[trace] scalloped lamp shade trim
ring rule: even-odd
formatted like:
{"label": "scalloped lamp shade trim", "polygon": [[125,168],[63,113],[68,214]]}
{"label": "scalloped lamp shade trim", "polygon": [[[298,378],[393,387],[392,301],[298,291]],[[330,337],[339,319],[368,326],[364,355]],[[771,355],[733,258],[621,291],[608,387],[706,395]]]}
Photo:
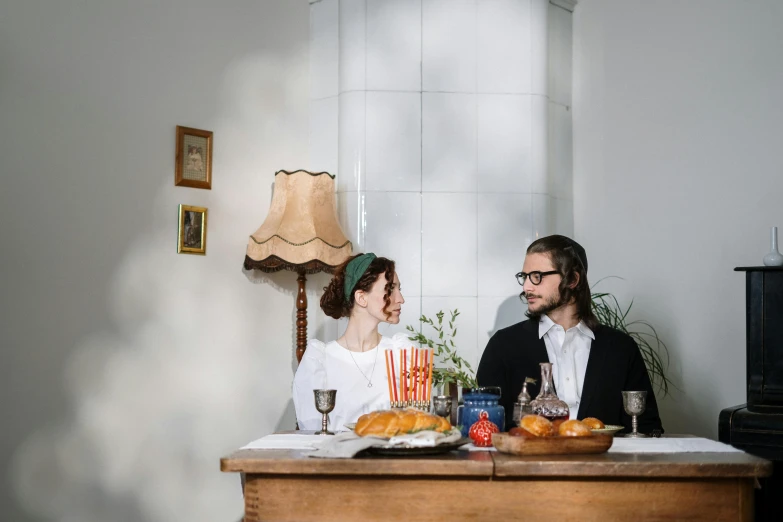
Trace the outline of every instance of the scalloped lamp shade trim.
{"label": "scalloped lamp shade trim", "polygon": [[265,272],[274,272],[285,270],[308,273],[326,272],[331,273],[352,254],[352,245],[344,233],[338,221],[335,203],[334,177],[326,172],[314,173],[303,170],[291,172],[280,170],[275,175],[274,194],[267,218],[258,230],[249,237],[244,267]]}

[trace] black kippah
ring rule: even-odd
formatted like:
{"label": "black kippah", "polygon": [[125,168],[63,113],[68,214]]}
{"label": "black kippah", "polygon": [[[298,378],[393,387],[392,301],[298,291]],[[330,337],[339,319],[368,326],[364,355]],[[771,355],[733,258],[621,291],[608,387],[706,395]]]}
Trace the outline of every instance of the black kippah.
{"label": "black kippah", "polygon": [[574,240],[565,236],[562,236],[573,249],[576,255],[580,261],[586,273],[588,268],[587,258],[585,249],[578,243]]}
{"label": "black kippah", "polygon": [[527,250],[527,253],[541,253],[555,251],[566,251],[571,250],[574,256],[580,263],[586,274],[588,267],[587,257],[585,249],[578,243],[574,240],[566,236],[556,234],[554,235],[546,236],[538,239],[531,243]]}

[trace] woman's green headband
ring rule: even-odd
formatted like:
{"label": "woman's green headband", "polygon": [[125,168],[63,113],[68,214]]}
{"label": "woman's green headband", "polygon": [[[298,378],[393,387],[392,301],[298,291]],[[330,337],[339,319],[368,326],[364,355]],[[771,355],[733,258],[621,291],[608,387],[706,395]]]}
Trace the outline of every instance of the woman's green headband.
{"label": "woman's green headband", "polygon": [[358,281],[364,274],[369,266],[376,257],[375,253],[366,253],[358,256],[351,260],[347,265],[345,270],[344,291],[346,301],[350,302],[350,297],[353,290]]}

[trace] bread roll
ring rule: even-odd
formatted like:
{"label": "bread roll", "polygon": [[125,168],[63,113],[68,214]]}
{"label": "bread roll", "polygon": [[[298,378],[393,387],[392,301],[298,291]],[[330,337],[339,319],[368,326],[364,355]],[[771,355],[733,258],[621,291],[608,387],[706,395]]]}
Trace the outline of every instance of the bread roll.
{"label": "bread roll", "polygon": [[558,430],[559,435],[569,437],[592,436],[592,431],[586,424],[578,420],[575,419],[571,420],[567,420],[561,424]]}
{"label": "bread roll", "polygon": [[514,427],[509,430],[509,434],[513,436],[526,437],[526,438],[535,437],[532,433],[528,431],[523,428],[518,427]]}
{"label": "bread roll", "polygon": [[593,417],[589,417],[582,420],[582,422],[592,429],[604,429],[605,425],[603,422],[596,418]]}
{"label": "bread roll", "polygon": [[554,436],[556,432],[551,422],[547,419],[538,415],[525,415],[520,421],[520,428],[525,430],[538,437],[549,436]]}
{"label": "bread roll", "polygon": [[397,435],[413,433],[420,431],[431,430],[439,432],[445,432],[451,430],[451,424],[447,419],[414,409],[399,410],[380,410],[360,416],[353,431],[360,436],[375,436],[389,438]]}

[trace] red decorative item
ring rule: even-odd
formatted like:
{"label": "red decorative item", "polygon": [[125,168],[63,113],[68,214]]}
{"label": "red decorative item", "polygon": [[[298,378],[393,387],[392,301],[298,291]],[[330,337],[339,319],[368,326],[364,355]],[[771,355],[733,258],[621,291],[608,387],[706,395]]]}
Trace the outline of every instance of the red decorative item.
{"label": "red decorative item", "polygon": [[488,447],[492,445],[492,434],[499,432],[498,426],[494,423],[488,420],[488,412],[482,410],[479,415],[479,420],[472,425],[469,430],[469,436],[473,441],[474,445],[478,447]]}

